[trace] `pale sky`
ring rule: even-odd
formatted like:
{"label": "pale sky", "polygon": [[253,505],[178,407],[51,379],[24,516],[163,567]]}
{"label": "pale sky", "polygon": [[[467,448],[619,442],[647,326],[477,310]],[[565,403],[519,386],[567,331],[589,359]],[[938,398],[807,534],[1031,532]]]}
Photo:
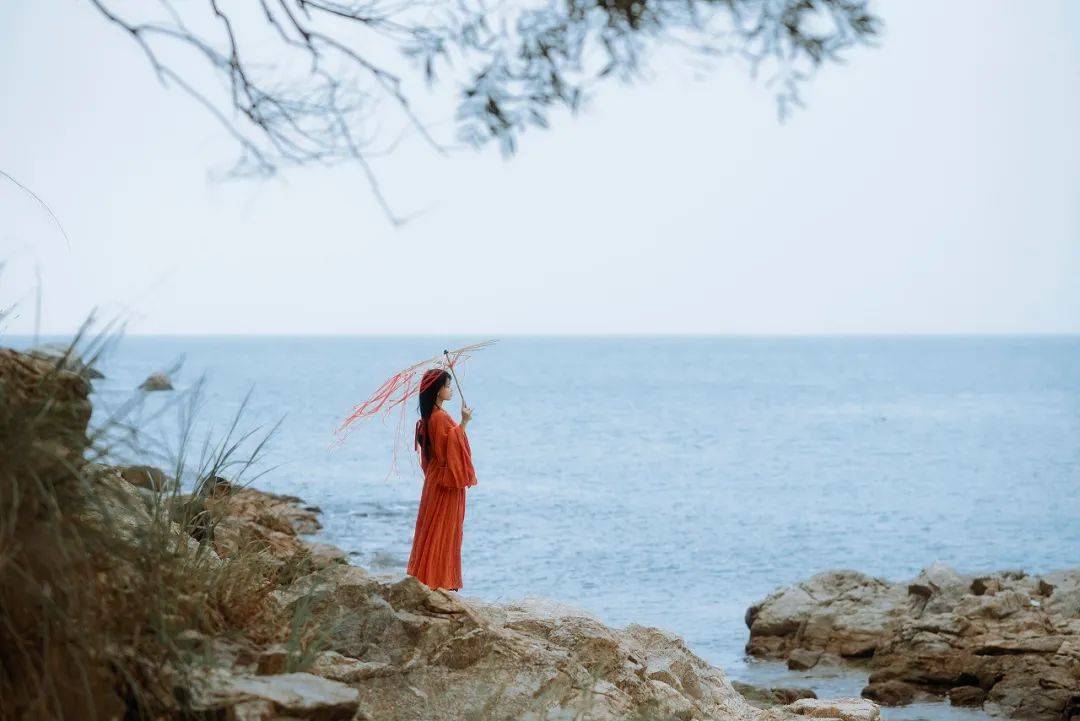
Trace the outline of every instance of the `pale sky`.
{"label": "pale sky", "polygon": [[700,79],[684,64],[658,61],[651,83],[604,87],[584,114],[556,116],[551,130],[527,132],[517,157],[503,161],[495,147],[441,157],[415,142],[375,165],[398,212],[426,211],[406,226],[395,229],[377,207],[358,167],[287,170],[279,181],[211,182],[207,171],[227,165],[235,148],[207,113],[178,91],[161,88],[137,46],[81,0],[13,0],[0,9],[0,167],[45,198],[70,236],[70,248],[46,213],[14,186],[0,182],[0,305],[21,304],[0,332],[27,333],[34,330],[35,268],[41,269],[44,333],[71,333],[92,307],[133,314],[128,333],[403,333],[502,334],[683,333],[1080,333],[1080,3],[1063,0],[887,0],[874,4],[887,23],[880,48],[855,48],[845,66],[829,65],[803,89],[807,106],[781,125],[770,90],[734,64]]}

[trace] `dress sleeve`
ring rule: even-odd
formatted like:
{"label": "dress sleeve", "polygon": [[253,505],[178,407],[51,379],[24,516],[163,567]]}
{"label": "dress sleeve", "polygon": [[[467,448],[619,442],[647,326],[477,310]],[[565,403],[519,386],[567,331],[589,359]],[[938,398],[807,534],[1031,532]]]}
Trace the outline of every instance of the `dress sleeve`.
{"label": "dress sleeve", "polygon": [[477,485],[477,480],[472,461],[471,450],[468,438],[464,430],[447,415],[439,420],[435,433],[435,448],[440,467],[436,479],[439,485],[454,488],[464,488]]}

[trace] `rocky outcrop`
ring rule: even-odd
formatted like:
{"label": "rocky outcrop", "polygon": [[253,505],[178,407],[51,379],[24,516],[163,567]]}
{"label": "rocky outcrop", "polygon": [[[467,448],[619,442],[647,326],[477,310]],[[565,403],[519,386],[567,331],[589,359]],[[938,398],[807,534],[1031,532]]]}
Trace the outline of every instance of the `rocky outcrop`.
{"label": "rocky outcrop", "polygon": [[[221,478],[212,478],[194,495],[180,499],[174,513],[200,499],[213,520],[212,533],[204,537],[226,562],[243,547],[286,562],[307,553],[307,572],[267,596],[271,624],[285,629],[301,617],[320,632],[305,645],[274,643],[257,649],[191,636],[191,644],[213,647],[219,663],[213,672],[178,682],[191,710],[248,719],[303,718],[448,721],[464,718],[541,720],[579,711],[582,719],[713,719],[725,721],[788,721],[796,716],[874,721],[877,705],[851,700],[816,707],[778,705],[766,712],[748,703],[719,670],[693,654],[680,637],[659,629],[634,624],[612,629],[581,609],[535,598],[509,604],[492,604],[429,588],[414,578],[372,573],[344,562],[342,551],[301,538],[319,527],[315,510],[296,498],[236,487]],[[124,483],[133,506],[160,495],[125,483],[119,470],[104,468],[102,483]],[[811,693],[785,690],[771,699],[780,705]],[[116,527],[121,531],[141,515],[133,513]]]}
{"label": "rocky outcrop", "polygon": [[[88,381],[78,374],[57,368],[54,362],[0,347],[0,434],[3,444],[0,472],[4,474],[0,492],[5,494],[18,487],[17,478],[25,482],[29,479],[48,484],[67,483],[73,478],[72,470],[80,467],[89,442],[85,432],[93,410],[88,399],[90,388]],[[27,520],[37,516],[29,509],[25,509]],[[27,502],[28,495],[19,502]]]}
{"label": "rocky outcrop", "polygon": [[737,681],[733,681],[732,686],[737,691],[750,703],[759,708],[770,708],[780,705],[789,704],[799,699],[806,698],[816,698],[816,694],[812,689],[806,688],[776,687],[764,687]]}
{"label": "rocky outcrop", "polygon": [[[780,705],[766,712],[748,703],[719,670],[693,654],[678,635],[637,624],[612,629],[581,609],[536,599],[507,604],[491,604],[428,588],[414,578],[375,574],[344,562],[344,553],[320,543],[316,554],[301,536],[318,528],[315,511],[297,499],[234,486],[214,478],[200,495],[214,522],[211,544],[224,560],[239,552],[238,539],[283,562],[304,553],[329,560],[308,565],[309,571],[268,596],[272,624],[286,628],[298,618],[307,618],[320,632],[314,648],[276,643],[257,650],[216,646],[220,665],[212,674],[181,683],[190,708],[209,713],[229,709],[234,718],[340,718],[436,721],[474,717],[488,719],[543,719],[556,710],[581,712],[584,719],[716,719],[726,721],[777,721],[798,715],[873,721],[872,704],[790,708]],[[155,492],[126,484],[119,470],[104,468],[101,483],[126,485],[130,506],[145,505]],[[113,526],[121,533],[143,515],[132,511]],[[785,703],[805,693],[773,696],[775,703]],[[180,501],[181,509],[200,494]]]}
{"label": "rocky outcrop", "polygon": [[155,372],[146,378],[138,387],[139,390],[148,391],[162,391],[173,390],[173,386],[168,375],[162,372]]}
{"label": "rocky outcrop", "polygon": [[845,660],[866,659],[871,671],[863,695],[886,705],[900,705],[929,696],[946,699],[958,706],[981,706],[989,713],[1027,719],[1056,720],[1080,717],[1080,568],[1038,576],[1014,569],[990,574],[962,574],[943,564],[933,564],[911,581],[894,583],[852,571],[829,571],[774,593],[749,609],[746,620],[751,632],[746,652],[760,657],[797,660],[796,666],[820,653],[834,654]]}
{"label": "rocky outcrop", "polygon": [[[746,650],[751,655],[767,658],[787,658],[799,650],[820,654],[825,653],[849,659],[869,657],[873,654],[881,639],[886,620],[896,607],[904,602],[907,594],[903,587],[855,571],[841,570],[818,574],[806,581],[773,593],[747,611],[745,620],[751,631]],[[809,662],[809,657],[804,654],[797,657]]]}

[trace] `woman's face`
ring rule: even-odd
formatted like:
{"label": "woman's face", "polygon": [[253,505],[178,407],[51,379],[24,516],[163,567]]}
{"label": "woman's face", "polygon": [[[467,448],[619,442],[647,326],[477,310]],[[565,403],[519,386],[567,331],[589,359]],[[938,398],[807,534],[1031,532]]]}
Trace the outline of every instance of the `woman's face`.
{"label": "woman's face", "polygon": [[438,392],[437,399],[442,402],[449,401],[452,397],[453,393],[451,381],[451,378],[447,377],[445,382]]}

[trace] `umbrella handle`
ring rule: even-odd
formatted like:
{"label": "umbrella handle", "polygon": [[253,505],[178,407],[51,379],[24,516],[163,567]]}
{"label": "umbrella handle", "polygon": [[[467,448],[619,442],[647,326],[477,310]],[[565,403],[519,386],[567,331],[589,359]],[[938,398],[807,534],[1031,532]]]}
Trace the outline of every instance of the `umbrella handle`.
{"label": "umbrella handle", "polygon": [[467,407],[459,382],[454,371],[453,365],[449,357],[448,350],[444,349],[444,354],[446,357],[449,368],[462,401],[462,405]]}

